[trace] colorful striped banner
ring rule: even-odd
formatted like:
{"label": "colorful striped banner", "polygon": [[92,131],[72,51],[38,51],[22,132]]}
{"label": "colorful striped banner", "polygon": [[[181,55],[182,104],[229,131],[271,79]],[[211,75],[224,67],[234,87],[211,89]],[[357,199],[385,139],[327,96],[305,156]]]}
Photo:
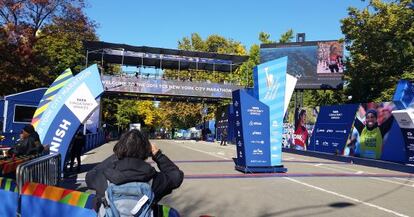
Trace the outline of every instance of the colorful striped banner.
{"label": "colorful striped banner", "polygon": [[92,194],[86,193],[73,190],[65,189],[63,188],[36,183],[26,183],[23,187],[23,191],[22,195],[33,196],[65,204],[82,208],[93,209],[93,205],[92,200],[95,196]]}
{"label": "colorful striped banner", "polygon": [[3,190],[13,192],[18,192],[17,185],[14,180],[10,179],[11,178],[6,178],[0,177],[0,189]]}
{"label": "colorful striped banner", "polygon": [[53,99],[60,89],[66,85],[73,77],[72,71],[69,69],[67,69],[59,75],[45,93],[40,102],[37,109],[34,114],[31,124],[33,125],[35,129],[38,125],[42,115],[47,108],[48,108],[49,104]]}
{"label": "colorful striped banner", "polygon": [[160,216],[165,217],[180,217],[180,216],[177,210],[166,205],[157,205],[160,206],[159,209],[161,208],[162,210],[162,215]]}

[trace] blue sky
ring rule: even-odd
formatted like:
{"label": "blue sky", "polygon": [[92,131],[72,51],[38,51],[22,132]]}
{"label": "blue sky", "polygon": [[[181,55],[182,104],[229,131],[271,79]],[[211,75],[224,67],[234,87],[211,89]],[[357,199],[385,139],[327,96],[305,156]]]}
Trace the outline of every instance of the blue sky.
{"label": "blue sky", "polygon": [[99,25],[97,32],[102,41],[117,43],[122,43],[139,46],[149,46],[167,48],[177,48],[177,41],[194,32],[198,33],[205,39],[208,35],[217,34],[239,41],[248,48],[253,44],[259,44],[258,35],[261,31],[271,33],[271,40],[277,40],[281,34],[291,28],[296,32],[306,32],[306,41],[321,40],[329,40],[338,39],[343,37],[340,27],[340,19],[347,17],[347,8],[351,6],[359,8],[364,8],[368,4],[359,0],[249,0],[218,0],[200,1],[178,0],[174,1],[160,0],[155,1],[133,0],[120,0],[116,1],[102,0],[88,0],[89,4],[86,10],[87,15]]}

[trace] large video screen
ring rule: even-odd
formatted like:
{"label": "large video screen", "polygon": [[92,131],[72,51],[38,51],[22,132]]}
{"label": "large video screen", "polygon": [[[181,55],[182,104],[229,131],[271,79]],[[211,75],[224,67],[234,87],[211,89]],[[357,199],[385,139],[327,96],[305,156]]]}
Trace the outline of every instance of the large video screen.
{"label": "large video screen", "polygon": [[278,44],[262,44],[260,51],[261,63],[269,61],[286,56],[288,57],[288,63],[287,72],[292,75],[298,78],[296,89],[341,89],[343,86],[343,74],[344,70],[343,57],[343,44],[337,41],[313,41],[311,42],[302,42]]}

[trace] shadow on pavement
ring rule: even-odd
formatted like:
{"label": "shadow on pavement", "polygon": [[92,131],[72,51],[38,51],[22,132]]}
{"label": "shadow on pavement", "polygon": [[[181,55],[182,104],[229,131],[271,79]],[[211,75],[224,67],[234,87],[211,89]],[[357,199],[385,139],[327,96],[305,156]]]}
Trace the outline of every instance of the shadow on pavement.
{"label": "shadow on pavement", "polygon": [[84,173],[89,171],[99,164],[100,163],[90,163],[92,164],[87,164],[81,165],[79,172],[78,170],[77,172],[76,167],[72,170],[74,171],[67,171],[64,176],[63,180],[60,182],[59,186],[68,189],[70,189],[84,192],[88,190],[88,188],[84,186],[80,187],[81,185],[81,183],[77,181],[79,174]]}

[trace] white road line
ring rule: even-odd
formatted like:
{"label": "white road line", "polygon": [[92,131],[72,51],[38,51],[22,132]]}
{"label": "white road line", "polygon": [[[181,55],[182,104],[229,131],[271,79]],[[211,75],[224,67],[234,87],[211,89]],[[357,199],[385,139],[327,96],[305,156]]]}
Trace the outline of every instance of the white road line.
{"label": "white road line", "polygon": [[[346,170],[351,171],[356,173],[354,174],[362,174],[365,172],[363,171],[352,169],[339,167],[342,169],[340,169],[337,167],[331,168],[334,166],[328,165],[317,164],[313,166],[315,166],[326,169],[338,172],[345,172],[342,170]],[[395,181],[392,181],[388,179],[376,177],[369,177],[367,178],[374,179],[380,181],[391,183],[399,185],[401,185],[409,187],[414,187],[414,185],[403,183]],[[367,174],[375,175],[375,173],[364,173]],[[337,168],[339,169],[334,169]]]}
{"label": "white road line", "polygon": [[367,202],[362,201],[358,199],[347,196],[333,191],[327,190],[310,184],[291,178],[287,177],[283,177],[288,180],[308,187],[317,190],[330,194],[358,203],[377,209],[394,215],[402,217],[408,217],[408,215],[403,214],[374,204]]}
{"label": "white road line", "polygon": [[190,147],[186,145],[181,145],[182,147],[195,151],[203,153],[216,157],[221,158],[226,160],[230,160],[231,159],[218,155],[213,153],[200,150]]}
{"label": "white road line", "polygon": [[414,180],[401,178],[395,178],[393,179],[401,180],[407,182],[413,182],[414,184]]}
{"label": "white road line", "polygon": [[[338,172],[344,173],[344,170],[340,169],[332,168],[326,165],[322,164],[314,164],[316,165],[312,165],[314,166],[329,170],[333,171]],[[364,171],[352,171],[352,173],[349,171],[345,171],[345,173],[349,173],[353,174],[353,172],[357,173],[355,174],[361,174],[357,172],[362,172]]]}
{"label": "white road line", "polygon": [[385,182],[396,184],[410,187],[414,187],[414,185],[403,183],[395,181],[392,181],[387,179],[375,177],[371,177],[369,178]]}
{"label": "white road line", "polygon": [[[361,173],[365,173],[364,171],[360,170],[353,169],[349,168],[341,167],[342,166],[325,165],[326,166],[330,168],[335,168],[340,170],[344,170],[357,173],[359,174]],[[369,174],[376,174],[374,173],[366,173]]]}

